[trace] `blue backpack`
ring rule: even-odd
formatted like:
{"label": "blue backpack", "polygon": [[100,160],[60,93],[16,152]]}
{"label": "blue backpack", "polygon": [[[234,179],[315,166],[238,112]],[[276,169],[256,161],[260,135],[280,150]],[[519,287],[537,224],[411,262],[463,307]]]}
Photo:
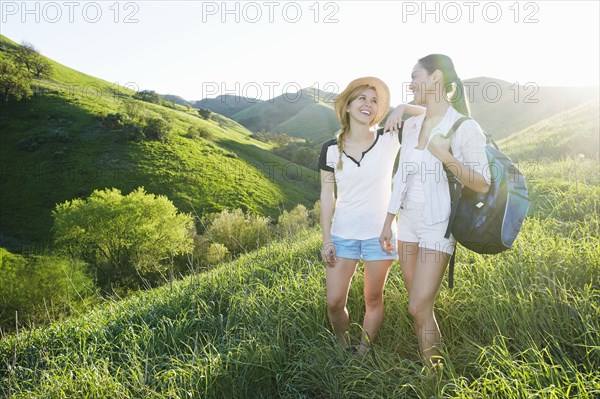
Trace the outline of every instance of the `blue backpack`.
{"label": "blue backpack", "polygon": [[[491,179],[489,191],[485,194],[479,194],[462,185],[449,169],[445,169],[449,181],[451,201],[451,211],[449,223],[445,236],[448,239],[451,233],[458,243],[470,250],[482,254],[497,254],[510,248],[514,242],[526,216],[530,202],[524,177],[508,156],[501,152],[496,144],[486,132],[487,142],[485,149],[488,160]],[[455,122],[446,137],[452,137],[463,122],[471,118],[463,117]],[[453,288],[453,274],[455,259],[454,253],[450,259],[449,278],[449,287]]]}

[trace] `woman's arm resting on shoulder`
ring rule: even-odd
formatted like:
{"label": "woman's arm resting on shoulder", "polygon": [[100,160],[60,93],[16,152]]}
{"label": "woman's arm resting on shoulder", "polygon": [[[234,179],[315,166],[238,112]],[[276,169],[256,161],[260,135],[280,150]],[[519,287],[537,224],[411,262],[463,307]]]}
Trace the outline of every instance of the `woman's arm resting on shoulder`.
{"label": "woman's arm resting on shoulder", "polygon": [[396,131],[402,119],[403,114],[406,113],[410,114],[412,116],[416,116],[421,114],[425,112],[426,108],[420,106],[409,104],[400,104],[394,109],[388,118],[384,127],[384,131]]}

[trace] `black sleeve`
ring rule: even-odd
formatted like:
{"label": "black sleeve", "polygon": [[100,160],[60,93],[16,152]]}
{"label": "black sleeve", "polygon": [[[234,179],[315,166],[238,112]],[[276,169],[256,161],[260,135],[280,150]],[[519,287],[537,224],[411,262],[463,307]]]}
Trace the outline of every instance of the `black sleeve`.
{"label": "black sleeve", "polygon": [[334,168],[330,165],[327,164],[327,153],[330,146],[336,144],[336,139],[335,139],[327,141],[323,145],[320,154],[319,158],[318,165],[319,170],[323,170],[331,172],[334,172]]}

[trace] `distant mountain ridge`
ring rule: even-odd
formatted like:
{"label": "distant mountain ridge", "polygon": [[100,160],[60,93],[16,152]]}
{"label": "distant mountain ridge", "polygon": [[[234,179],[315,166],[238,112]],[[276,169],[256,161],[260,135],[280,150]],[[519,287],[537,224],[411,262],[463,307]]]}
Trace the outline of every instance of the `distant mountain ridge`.
{"label": "distant mountain ridge", "polygon": [[[483,129],[492,134],[495,139],[501,139],[549,117],[598,98],[598,88],[558,87],[539,86],[534,83],[517,84],[498,79],[483,76],[464,81],[473,118],[479,122]],[[262,131],[285,134],[296,137],[322,141],[333,136],[340,127],[333,109],[336,93],[324,92],[315,93],[313,89],[308,88],[302,90],[297,97],[292,95],[282,95],[266,101],[221,96],[214,100],[202,100],[204,107],[218,113],[227,112],[225,115],[230,117],[254,132]]]}
{"label": "distant mountain ridge", "polygon": [[193,102],[193,108],[204,108],[228,117],[230,118],[235,114],[258,103],[262,102],[262,100],[227,94],[212,98],[208,98]]}
{"label": "distant mountain ridge", "polygon": [[469,98],[472,117],[477,120],[484,130],[492,135],[496,139],[501,139],[557,114],[598,99],[598,87],[562,87],[540,86],[534,83],[517,84],[487,77],[479,77],[465,80],[465,85]]}

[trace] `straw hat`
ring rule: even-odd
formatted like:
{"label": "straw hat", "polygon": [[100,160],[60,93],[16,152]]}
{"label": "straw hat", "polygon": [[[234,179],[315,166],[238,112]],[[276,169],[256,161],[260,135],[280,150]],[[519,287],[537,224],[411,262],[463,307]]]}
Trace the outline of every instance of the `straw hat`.
{"label": "straw hat", "polygon": [[355,88],[366,85],[374,87],[377,93],[378,101],[378,111],[370,126],[372,126],[380,122],[388,112],[390,104],[390,94],[388,86],[381,80],[375,77],[361,77],[350,82],[344,91],[337,96],[335,106],[335,110],[338,120],[342,121],[346,113],[346,102],[348,101],[348,97]]}

